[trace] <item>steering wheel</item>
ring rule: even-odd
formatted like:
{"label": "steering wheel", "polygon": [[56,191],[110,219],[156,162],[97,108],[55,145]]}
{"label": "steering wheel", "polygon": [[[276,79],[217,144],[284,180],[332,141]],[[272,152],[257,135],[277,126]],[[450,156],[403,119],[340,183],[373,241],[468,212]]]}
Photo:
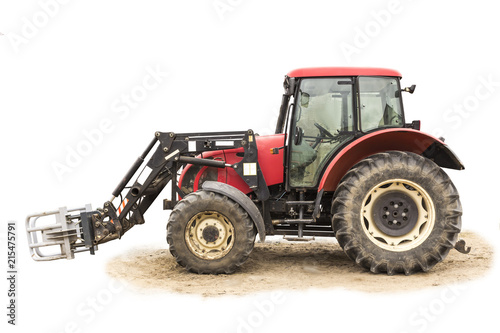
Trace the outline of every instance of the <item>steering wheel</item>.
{"label": "steering wheel", "polygon": [[317,123],[314,123],[314,124],[318,129],[320,132],[318,136],[316,137],[315,141],[312,146],[314,149],[321,143],[324,137],[327,137],[333,139],[334,137],[334,135],[332,134],[326,129],[321,125]]}
{"label": "steering wheel", "polygon": [[314,123],[314,125],[318,128],[320,132],[320,136],[326,136],[332,138],[335,136],[332,134],[326,129],[321,125],[317,123]]}

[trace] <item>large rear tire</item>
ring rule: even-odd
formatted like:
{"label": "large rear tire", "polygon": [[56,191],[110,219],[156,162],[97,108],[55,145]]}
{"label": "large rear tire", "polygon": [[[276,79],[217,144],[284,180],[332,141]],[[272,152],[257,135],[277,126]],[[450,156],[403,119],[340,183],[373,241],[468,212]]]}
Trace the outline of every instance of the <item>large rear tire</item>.
{"label": "large rear tire", "polygon": [[461,220],[462,210],[457,190],[445,172],[433,162],[419,155],[407,152],[391,151],[370,156],[357,164],[344,176],[336,191],[332,205],[333,221],[333,228],[339,243],[347,255],[359,265],[375,273],[385,272],[389,275],[397,273],[411,274],[418,271],[427,271],[443,260],[454,246],[461,230]]}
{"label": "large rear tire", "polygon": [[237,203],[225,196],[217,193],[201,190],[188,195],[176,205],[171,213],[167,227],[167,240],[170,252],[179,264],[192,272],[200,274],[209,274],[232,273],[247,260],[254,246],[256,231],[252,221],[245,210]]}

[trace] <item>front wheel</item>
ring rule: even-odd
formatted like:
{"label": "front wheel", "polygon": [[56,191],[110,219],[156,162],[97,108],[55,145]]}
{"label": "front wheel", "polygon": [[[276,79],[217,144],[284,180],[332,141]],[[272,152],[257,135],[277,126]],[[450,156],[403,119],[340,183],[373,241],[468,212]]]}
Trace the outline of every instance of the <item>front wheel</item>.
{"label": "front wheel", "polygon": [[217,193],[201,190],[188,195],[175,206],[170,216],[167,228],[167,240],[170,252],[179,264],[190,271],[201,274],[207,273],[211,274],[232,273],[247,260],[254,246],[256,231],[252,221],[245,210],[237,203],[225,196]]}
{"label": "front wheel", "polygon": [[363,160],[353,167],[344,177],[335,193],[335,198],[332,205],[333,219],[333,227],[340,245],[348,256],[361,266],[375,273],[386,272],[390,275],[401,272],[408,275],[418,271],[427,271],[444,259],[450,250],[454,247],[461,229],[461,219],[462,211],[457,190],[445,172],[433,162],[421,156],[411,153],[395,151],[373,155]]}

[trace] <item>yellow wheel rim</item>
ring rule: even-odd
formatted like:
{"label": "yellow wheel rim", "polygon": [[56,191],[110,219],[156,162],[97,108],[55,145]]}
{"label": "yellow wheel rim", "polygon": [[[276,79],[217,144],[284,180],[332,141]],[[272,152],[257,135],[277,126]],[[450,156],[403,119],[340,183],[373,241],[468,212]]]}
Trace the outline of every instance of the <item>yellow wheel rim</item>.
{"label": "yellow wheel rim", "polygon": [[378,246],[384,249],[396,252],[407,251],[419,246],[430,236],[435,223],[435,211],[434,204],[430,196],[421,186],[414,182],[402,179],[392,179],[380,183],[373,187],[364,198],[360,216],[363,230],[370,240]]}
{"label": "yellow wheel rim", "polygon": [[232,223],[226,216],[214,211],[207,211],[196,214],[187,224],[185,232],[185,241],[190,251],[199,258],[207,260],[214,260],[222,258],[230,251],[234,243],[234,228]]}

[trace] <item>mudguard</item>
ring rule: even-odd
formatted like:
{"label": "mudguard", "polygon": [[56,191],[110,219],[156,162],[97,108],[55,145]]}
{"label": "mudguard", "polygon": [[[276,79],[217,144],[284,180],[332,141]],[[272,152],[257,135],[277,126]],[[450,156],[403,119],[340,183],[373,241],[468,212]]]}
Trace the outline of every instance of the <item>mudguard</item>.
{"label": "mudguard", "polygon": [[253,221],[256,227],[259,234],[259,238],[261,242],[265,241],[266,232],[263,218],[260,212],[254,203],[242,192],[236,188],[230,185],[223,183],[211,181],[205,181],[202,186],[203,190],[215,192],[226,196],[238,203],[249,215]]}
{"label": "mudguard", "polygon": [[318,191],[334,191],[342,178],[356,163],[369,156],[381,152],[394,150],[412,152],[423,156],[432,160],[441,167],[461,170],[465,168],[462,163],[449,147],[442,141],[432,136],[414,129],[402,128],[392,128],[371,133],[363,136],[352,142],[340,151],[333,159],[325,170],[318,186]]}

